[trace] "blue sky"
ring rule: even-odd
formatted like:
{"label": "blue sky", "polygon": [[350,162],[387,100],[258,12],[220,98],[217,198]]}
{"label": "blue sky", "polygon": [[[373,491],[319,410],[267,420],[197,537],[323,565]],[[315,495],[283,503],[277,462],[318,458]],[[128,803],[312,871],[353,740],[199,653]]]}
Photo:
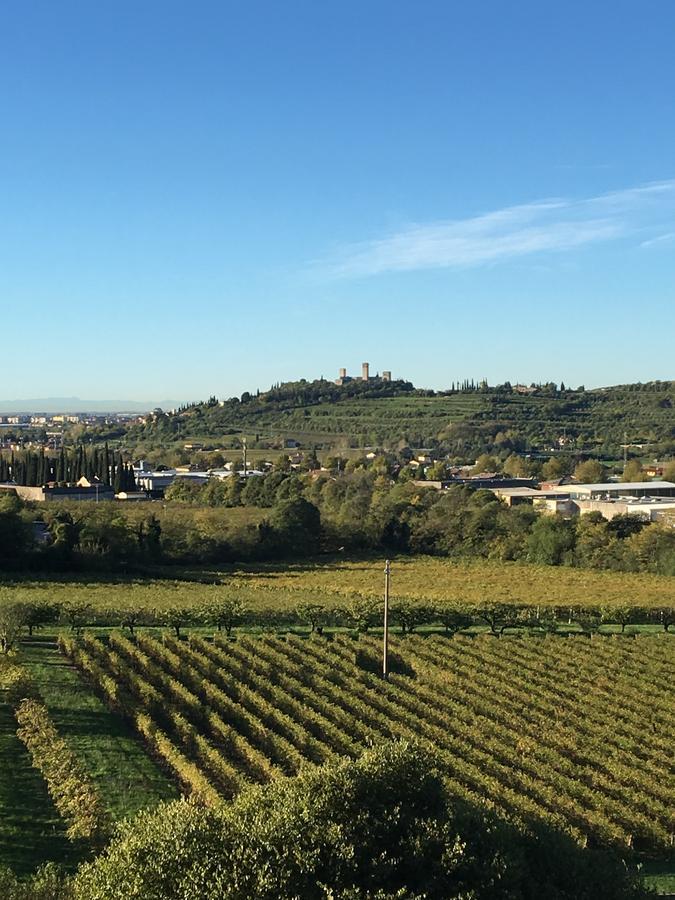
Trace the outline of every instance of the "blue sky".
{"label": "blue sky", "polygon": [[31,2],[0,8],[0,275],[2,399],[74,395],[87,398],[180,399],[226,396],[281,380],[335,375],[340,365],[354,372],[363,360],[423,386],[442,388],[463,377],[595,385],[672,377],[675,313],[675,4],[669,1],[564,4],[377,0],[220,2]]}

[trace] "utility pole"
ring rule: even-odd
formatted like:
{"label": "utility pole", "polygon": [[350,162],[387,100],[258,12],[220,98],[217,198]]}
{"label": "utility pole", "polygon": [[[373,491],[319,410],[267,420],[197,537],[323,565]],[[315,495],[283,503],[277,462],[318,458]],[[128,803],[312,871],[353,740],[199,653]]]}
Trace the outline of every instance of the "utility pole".
{"label": "utility pole", "polygon": [[243,436],[242,441],[243,456],[243,460],[244,478],[246,478],[247,470],[247,440],[246,436]]}
{"label": "utility pole", "polygon": [[388,660],[388,630],[389,608],[390,575],[391,569],[389,559],[386,559],[384,571],[385,575],[384,600],[384,624],[383,647],[383,679],[388,680],[389,671]]}
{"label": "utility pole", "polygon": [[623,472],[625,472],[627,463],[627,453],[628,449],[627,434],[627,430],[624,433],[624,451],[623,468]]}

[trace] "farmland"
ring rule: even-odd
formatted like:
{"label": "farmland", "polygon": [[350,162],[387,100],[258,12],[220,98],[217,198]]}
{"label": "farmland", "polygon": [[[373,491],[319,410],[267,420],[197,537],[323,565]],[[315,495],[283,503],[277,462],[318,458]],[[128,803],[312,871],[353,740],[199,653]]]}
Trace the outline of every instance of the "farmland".
{"label": "farmland", "polygon": [[567,834],[580,844],[667,854],[673,843],[672,731],[675,724],[673,643],[671,637],[522,638],[395,638],[392,645],[394,672],[387,683],[375,674],[379,647],[373,638],[303,638],[296,636],[241,636],[235,641],[207,641],[193,634],[188,641],[140,635],[135,641],[114,632],[107,644],[95,637],[62,638],[62,647],[98,693],[128,720],[184,789],[210,805],[239,792],[246,784],[294,774],[307,764],[321,764],[336,754],[354,757],[372,742],[389,737],[412,737],[436,748],[451,795],[486,807],[524,829],[539,821]]}
{"label": "farmland", "polygon": [[[154,580],[109,577],[95,580],[94,576],[14,580],[0,584],[0,602],[41,600],[58,603],[90,604],[94,611],[137,608],[149,610],[180,606],[190,610],[227,596],[238,595],[251,610],[293,611],[300,603],[312,602],[345,607],[352,597],[378,598],[382,588],[382,559],[345,559],[341,556],[319,562],[233,566],[226,569],[187,570],[165,567]],[[394,598],[445,603],[521,603],[563,606],[567,604],[628,604],[647,607],[675,604],[675,580],[667,576],[509,563],[457,562],[430,557],[400,557],[393,561],[392,589]]]}
{"label": "farmland", "polygon": [[[307,562],[189,568],[158,566],[154,577],[136,578],[88,574],[9,579],[0,586],[0,609],[49,605],[57,615],[20,641],[15,659],[31,678],[53,727],[77,758],[110,824],[183,793],[214,809],[246,790],[339,758],[357,759],[365,748],[391,738],[410,739],[435,752],[449,795],[526,833],[539,826],[570,839],[576,847],[603,848],[660,868],[669,884],[673,839],[672,733],[674,724],[675,638],[652,613],[675,606],[672,577],[408,556],[392,560],[392,675],[387,683],[378,675],[383,559],[338,556]],[[67,827],[19,738],[11,703],[1,703],[0,751],[8,764],[0,786],[5,814],[0,831],[0,861],[24,876],[40,862],[54,860],[71,871],[99,847],[68,839]],[[475,611],[501,604],[516,610],[523,604],[537,611],[537,620],[517,620],[497,639]],[[621,636],[617,619],[598,617],[592,627],[567,623],[569,606],[626,609],[639,610]],[[394,613],[407,605],[435,610],[418,635],[400,634],[404,620]],[[231,601],[241,607],[230,639],[211,613]],[[443,609],[473,611],[454,638],[444,635]],[[312,632],[302,607],[323,609],[326,636]],[[376,613],[367,625],[353,616],[361,602]],[[20,799],[14,795],[11,770],[23,785]],[[539,609],[554,607],[553,618],[538,620]]]}

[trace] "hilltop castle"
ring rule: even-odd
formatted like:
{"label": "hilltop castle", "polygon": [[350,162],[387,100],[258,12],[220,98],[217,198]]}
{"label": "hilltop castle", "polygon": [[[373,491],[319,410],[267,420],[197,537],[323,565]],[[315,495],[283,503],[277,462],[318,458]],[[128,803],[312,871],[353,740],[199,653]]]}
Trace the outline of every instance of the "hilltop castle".
{"label": "hilltop castle", "polygon": [[368,362],[362,363],[362,373],[360,377],[355,377],[347,375],[347,371],[344,367],[339,369],[339,375],[335,383],[340,386],[352,381],[358,380],[364,382],[369,382],[378,381],[389,382],[392,380],[391,375],[391,371],[384,370],[381,375],[370,376]]}

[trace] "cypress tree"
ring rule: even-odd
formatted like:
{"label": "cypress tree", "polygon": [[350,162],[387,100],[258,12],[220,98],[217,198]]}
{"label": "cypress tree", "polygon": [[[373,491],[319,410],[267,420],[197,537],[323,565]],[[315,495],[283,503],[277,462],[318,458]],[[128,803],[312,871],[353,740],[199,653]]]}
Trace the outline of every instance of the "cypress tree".
{"label": "cypress tree", "polygon": [[66,480],[66,463],[65,452],[62,446],[59,456],[56,468],[56,476],[55,480],[58,482],[62,482]]}
{"label": "cypress tree", "polygon": [[118,458],[113,487],[114,487],[114,492],[118,493],[123,490],[124,469],[124,465],[121,453],[119,453]]}
{"label": "cypress tree", "polygon": [[26,470],[25,479],[23,483],[29,486],[36,486],[38,477],[38,462],[37,455],[29,452],[26,462]]}

